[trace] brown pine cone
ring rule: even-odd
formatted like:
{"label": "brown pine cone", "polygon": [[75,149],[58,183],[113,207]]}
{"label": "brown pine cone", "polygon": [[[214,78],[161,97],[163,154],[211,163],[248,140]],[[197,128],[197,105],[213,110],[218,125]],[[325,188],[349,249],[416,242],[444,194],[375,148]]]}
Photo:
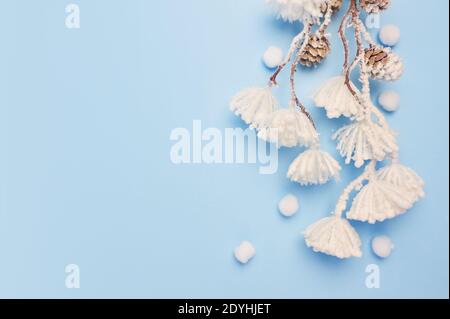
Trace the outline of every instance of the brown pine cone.
{"label": "brown pine cone", "polygon": [[329,41],[325,35],[319,35],[315,34],[309,39],[304,51],[300,56],[300,61],[302,65],[310,67],[321,63],[331,50]]}
{"label": "brown pine cone", "polygon": [[342,6],[343,0],[329,0],[326,2],[322,3],[321,7],[321,11],[324,15],[327,11],[328,7],[329,4],[331,6],[333,13],[334,13],[340,10],[341,6]]}
{"label": "brown pine cone", "polygon": [[370,14],[374,13],[378,13],[381,11],[385,10],[389,7],[390,3],[390,0],[360,0],[361,7],[368,13]]}
{"label": "brown pine cone", "polygon": [[366,62],[370,69],[371,68],[377,68],[387,64],[388,60],[388,51],[385,49],[381,47],[376,46],[372,46],[372,47],[365,49],[365,56]]}

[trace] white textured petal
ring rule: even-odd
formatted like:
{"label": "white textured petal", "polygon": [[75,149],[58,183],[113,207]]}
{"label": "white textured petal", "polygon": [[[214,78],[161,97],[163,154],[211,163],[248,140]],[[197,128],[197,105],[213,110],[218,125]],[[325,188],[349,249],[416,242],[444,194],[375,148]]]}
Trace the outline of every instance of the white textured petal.
{"label": "white textured petal", "polygon": [[327,183],[331,178],[338,178],[341,168],[338,162],[330,155],[326,152],[314,149],[310,149],[299,155],[294,161],[289,168],[288,174],[288,178],[303,185],[308,185],[312,184],[314,185]]}
{"label": "white textured petal", "polygon": [[359,122],[355,122],[340,129],[333,135],[333,139],[338,140],[337,148],[342,156],[346,159],[346,164],[350,164],[351,160],[355,161],[355,167],[361,167],[366,160],[375,160],[380,161],[384,160],[387,155],[397,152],[398,148],[395,137],[393,132],[385,129],[375,123],[367,121],[361,121]]}
{"label": "white textured petal", "polygon": [[[321,86],[313,96],[314,102],[317,107],[325,108],[328,118],[339,118],[340,116],[351,117],[356,115],[361,111],[361,107],[355,96],[350,91],[345,82],[345,76],[338,76],[330,79]],[[358,95],[360,92],[352,82],[352,87]]]}
{"label": "white textured petal", "polygon": [[362,257],[361,246],[361,241],[359,235],[347,220],[336,216],[332,216],[320,220],[314,224],[308,227],[304,234],[307,246],[312,248],[315,252],[319,252],[334,256],[343,259],[353,257]]}
{"label": "white textured petal", "polygon": [[286,109],[279,109],[272,113],[267,119],[265,124],[259,129],[258,137],[269,142],[275,143],[279,147],[311,146],[318,143],[318,135],[316,130],[307,116],[295,108],[291,107]]}
{"label": "white textured petal", "polygon": [[390,183],[373,178],[367,185],[365,185],[354,199],[350,210],[347,214],[347,218],[372,224],[393,218],[404,213],[413,206],[416,200],[416,196],[404,188],[396,186]]}
{"label": "white textured petal", "polygon": [[307,22],[308,21],[316,22],[323,16],[323,12],[321,11],[321,7],[327,0],[266,0],[268,4],[270,4],[279,16],[286,21],[292,22],[299,21]]}
{"label": "white textured petal", "polygon": [[235,113],[243,119],[248,124],[257,128],[262,125],[267,117],[273,112],[277,102],[274,96],[273,96],[271,88],[267,87],[268,88],[252,88],[246,89],[238,93],[231,99],[230,106],[231,111]]}
{"label": "white textured petal", "polygon": [[409,191],[415,195],[416,201],[425,196],[424,190],[425,182],[415,171],[410,168],[403,165],[396,163],[394,163],[381,169],[377,173],[377,177],[379,180],[387,182],[391,184],[405,189]]}

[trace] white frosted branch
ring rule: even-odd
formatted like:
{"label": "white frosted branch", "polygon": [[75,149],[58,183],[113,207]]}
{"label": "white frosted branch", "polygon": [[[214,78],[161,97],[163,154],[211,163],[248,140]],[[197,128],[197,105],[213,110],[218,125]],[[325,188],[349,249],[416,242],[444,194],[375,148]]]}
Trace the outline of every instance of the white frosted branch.
{"label": "white frosted branch", "polygon": [[347,203],[349,199],[351,193],[356,189],[360,188],[363,182],[368,179],[375,170],[376,162],[375,160],[372,160],[366,167],[363,173],[356,179],[349,184],[344,190],[337,203],[335,210],[335,215],[340,218],[347,207]]}

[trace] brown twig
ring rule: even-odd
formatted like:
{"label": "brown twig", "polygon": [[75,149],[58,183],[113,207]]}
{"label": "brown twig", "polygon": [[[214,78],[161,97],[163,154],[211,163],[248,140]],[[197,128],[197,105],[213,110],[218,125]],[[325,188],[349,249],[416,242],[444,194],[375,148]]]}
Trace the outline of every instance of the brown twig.
{"label": "brown twig", "polygon": [[359,12],[357,7],[356,0],[351,0],[348,10],[344,16],[340,25],[339,30],[339,35],[343,44],[344,48],[344,58],[343,71],[345,75],[345,83],[351,93],[355,96],[357,96],[356,92],[351,85],[350,79],[350,75],[351,69],[349,63],[349,55],[350,57],[349,48],[349,42],[345,35],[345,31],[347,26],[348,20],[351,16],[352,22],[359,16]]}
{"label": "brown twig", "polygon": [[305,48],[310,37],[309,33],[311,29],[312,25],[307,25],[309,26],[305,26],[305,30],[307,33],[303,44],[301,48],[298,50],[297,55],[294,61],[291,66],[290,80],[291,92],[291,97],[292,99],[300,109],[303,114],[307,117],[316,130],[316,126],[314,121],[311,115],[307,110],[305,106],[302,104],[298,98],[295,88],[295,75],[297,71],[298,64],[300,63],[301,57],[304,52]]}

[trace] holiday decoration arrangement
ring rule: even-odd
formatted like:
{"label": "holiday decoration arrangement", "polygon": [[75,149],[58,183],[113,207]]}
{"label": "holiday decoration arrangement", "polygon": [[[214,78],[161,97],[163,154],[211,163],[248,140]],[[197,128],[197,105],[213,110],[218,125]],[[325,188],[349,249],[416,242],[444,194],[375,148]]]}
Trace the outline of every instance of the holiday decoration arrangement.
{"label": "holiday decoration arrangement", "polygon": [[[322,219],[307,228],[304,233],[305,243],[315,251],[342,258],[361,257],[361,239],[348,220],[354,220],[374,224],[403,214],[424,196],[424,181],[411,169],[400,163],[396,134],[389,126],[383,114],[372,102],[370,80],[395,81],[403,75],[403,63],[399,57],[390,47],[378,45],[367,31],[362,19],[363,14],[377,14],[389,8],[391,0],[266,0],[273,8],[280,18],[288,22],[302,24],[302,30],[293,40],[287,53],[281,63],[276,63],[282,53],[274,47],[266,52],[264,59],[277,68],[265,87],[253,87],[240,92],[232,98],[229,108],[252,128],[258,130],[258,137],[279,147],[301,147],[305,148],[290,166],[286,176],[303,186],[323,184],[339,176],[341,168],[338,162],[329,154],[321,149],[317,125],[306,107],[297,94],[295,76],[300,64],[306,67],[313,67],[322,62],[331,52],[328,30],[333,14],[348,3],[348,9],[344,15],[338,31],[344,50],[344,60],[342,73],[328,80],[318,89],[313,98],[316,107],[323,108],[328,118],[346,117],[350,122],[331,136],[337,143],[337,149],[347,165],[353,164],[357,168],[365,166],[363,173],[346,187],[341,195],[331,216]],[[286,108],[280,107],[274,95],[274,89],[278,87],[277,78],[289,66],[290,102]],[[396,26],[389,26],[380,32],[380,40],[387,45],[394,45],[401,34]],[[398,107],[398,95],[394,92],[387,92],[378,99],[381,104],[392,111]],[[286,198],[280,210],[289,215],[298,209],[292,199]],[[356,55],[352,58],[350,50],[349,32],[354,37],[356,45]],[[353,72],[359,72],[359,83],[352,83],[351,76]],[[356,193],[352,203],[348,205],[352,193]]]}

